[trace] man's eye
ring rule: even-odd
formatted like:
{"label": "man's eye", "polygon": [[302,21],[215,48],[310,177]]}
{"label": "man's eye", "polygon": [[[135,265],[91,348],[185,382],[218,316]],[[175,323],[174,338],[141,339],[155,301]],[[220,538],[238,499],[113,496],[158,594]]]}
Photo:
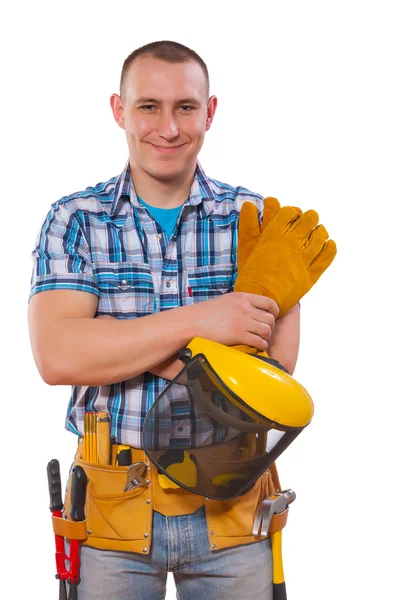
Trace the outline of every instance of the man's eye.
{"label": "man's eye", "polygon": [[180,107],[184,109],[188,109],[189,110],[184,110],[184,112],[191,112],[189,111],[194,110],[194,107],[193,107],[189,105],[183,105]]}
{"label": "man's eye", "polygon": [[141,109],[145,109],[143,110],[148,111],[149,108],[149,110],[155,107],[153,106],[155,105],[145,105],[138,107]]}

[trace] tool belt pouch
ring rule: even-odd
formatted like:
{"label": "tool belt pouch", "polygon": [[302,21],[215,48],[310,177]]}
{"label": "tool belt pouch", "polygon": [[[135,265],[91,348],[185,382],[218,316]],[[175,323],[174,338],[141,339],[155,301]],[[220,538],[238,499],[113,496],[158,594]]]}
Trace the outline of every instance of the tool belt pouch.
{"label": "tool belt pouch", "polygon": [[[86,539],[81,544],[100,549],[122,551],[143,552],[143,545],[149,546],[151,539],[151,508],[149,508],[149,492],[146,485],[126,492],[123,491],[126,484],[128,467],[97,464],[84,461],[78,457],[74,462],[73,466],[79,465],[83,468],[88,479],[85,508],[86,519],[85,523],[86,531]],[[68,485],[64,509],[64,516],[70,520],[69,512],[71,504],[70,491],[70,481]],[[147,541],[144,545],[144,537]]]}
{"label": "tool belt pouch", "polygon": [[[209,500],[206,504],[206,509],[208,525],[211,535],[212,549],[219,549],[241,544],[251,543],[259,540],[266,536],[252,534],[255,516],[263,500],[277,492],[279,481],[269,469],[259,478],[251,489],[244,494],[231,500]],[[283,528],[286,522],[284,517],[278,520],[273,517],[269,531],[269,534]]]}

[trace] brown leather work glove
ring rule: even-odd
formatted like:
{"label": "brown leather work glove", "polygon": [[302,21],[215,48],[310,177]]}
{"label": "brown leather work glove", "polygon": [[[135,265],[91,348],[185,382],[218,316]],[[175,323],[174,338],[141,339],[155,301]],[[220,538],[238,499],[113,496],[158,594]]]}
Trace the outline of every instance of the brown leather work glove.
{"label": "brown leather work glove", "polygon": [[242,207],[239,218],[238,233],[238,245],[237,249],[238,273],[241,273],[245,263],[255,248],[262,233],[280,208],[280,203],[276,198],[270,197],[264,198],[264,206],[261,226],[259,222],[257,206],[250,202],[245,202]]}
{"label": "brown leather work glove", "polygon": [[[233,290],[259,294],[270,297],[278,304],[281,316],[290,310],[311,288],[332,262],[336,253],[336,243],[332,240],[328,240],[328,233],[323,225],[318,225],[319,216],[313,209],[303,214],[298,207],[280,207],[279,202],[274,198],[269,197],[264,200],[264,210],[262,223],[260,228],[257,207],[251,203],[244,203],[240,214],[238,248],[238,276]],[[250,353],[256,353],[256,349],[241,345],[234,348]]]}
{"label": "brown leather work glove", "polygon": [[272,298],[279,306],[281,316],[290,310],[311,288],[332,262],[336,254],[336,243],[332,240],[328,240],[329,236],[324,226],[318,224],[319,216],[313,209],[301,214],[296,207],[284,207],[279,209],[261,234],[258,241],[245,263],[241,265],[235,284],[234,290],[258,294]]}
{"label": "brown leather work glove", "polygon": [[[256,205],[250,202],[245,202],[241,208],[238,227],[238,243],[237,250],[238,272],[240,274],[247,260],[255,248],[262,233],[280,208],[280,203],[275,197],[268,197],[264,199],[264,205],[261,226],[259,221],[258,212]],[[269,357],[266,351],[262,352],[253,347],[245,345],[237,345],[233,347],[240,351],[250,354],[261,354],[266,357]],[[235,285],[234,291],[237,291]]]}

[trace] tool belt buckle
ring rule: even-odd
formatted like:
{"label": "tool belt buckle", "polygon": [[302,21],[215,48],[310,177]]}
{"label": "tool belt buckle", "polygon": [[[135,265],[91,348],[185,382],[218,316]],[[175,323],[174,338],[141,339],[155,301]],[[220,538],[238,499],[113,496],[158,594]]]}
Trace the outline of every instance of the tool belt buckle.
{"label": "tool belt buckle", "polygon": [[271,523],[272,519],[275,514],[279,514],[285,511],[289,505],[295,500],[296,496],[295,492],[290,489],[281,492],[277,492],[263,500],[256,514],[254,522],[252,534],[255,536],[259,535],[260,527],[261,529],[260,535],[267,536]]}

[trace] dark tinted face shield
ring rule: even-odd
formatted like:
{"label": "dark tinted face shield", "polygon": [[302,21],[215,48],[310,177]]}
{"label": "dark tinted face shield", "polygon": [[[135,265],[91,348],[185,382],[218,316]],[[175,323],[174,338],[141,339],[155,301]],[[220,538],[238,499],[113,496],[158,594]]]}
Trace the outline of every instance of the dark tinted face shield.
{"label": "dark tinted face shield", "polygon": [[[162,487],[169,487],[168,482],[172,482],[171,487],[178,486],[209,498],[228,499],[239,496],[251,488],[256,481],[297,436],[302,429],[285,427],[271,421],[255,412],[231,391],[218,376],[203,355],[197,355],[185,367],[176,379],[170,383],[151,408],[145,419],[142,432],[142,444],[147,456],[157,467]],[[179,377],[188,379],[185,385],[175,383]]]}

